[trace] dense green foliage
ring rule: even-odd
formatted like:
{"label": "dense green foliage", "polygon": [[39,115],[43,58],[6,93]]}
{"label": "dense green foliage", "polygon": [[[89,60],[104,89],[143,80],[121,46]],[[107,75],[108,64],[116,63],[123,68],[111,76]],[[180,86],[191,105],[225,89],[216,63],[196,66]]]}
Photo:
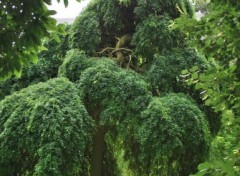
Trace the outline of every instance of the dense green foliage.
{"label": "dense green foliage", "polygon": [[[188,175],[196,172],[198,164],[208,158],[210,138],[207,119],[204,113],[205,108],[196,97],[196,92],[191,92],[184,86],[179,77],[182,69],[190,69],[193,65],[197,68],[206,69],[204,61],[195,50],[191,49],[185,39],[186,35],[180,29],[170,29],[171,22],[185,12],[189,18],[194,14],[188,0],[173,0],[169,1],[161,0],[148,2],[144,0],[93,0],[70,27],[65,29],[67,34],[58,44],[51,40],[45,45],[49,50],[39,53],[39,63],[24,71],[23,78],[6,81],[1,84],[0,118],[0,153],[0,166],[6,170],[0,170],[0,174],[11,175],[66,175],[117,176],[124,172],[128,175]],[[127,33],[131,41],[125,43],[120,39]],[[123,66],[116,62],[118,54],[122,55]],[[198,101],[192,100],[191,96]],[[187,92],[190,96],[183,94]]]}
{"label": "dense green foliage", "polygon": [[189,175],[190,173],[194,173],[199,162],[203,161],[208,153],[208,148],[210,137],[206,120],[203,113],[199,109],[193,101],[183,94],[169,94],[161,98],[154,98],[150,103],[147,109],[142,112],[142,115],[139,121],[140,126],[138,129],[137,137],[140,142],[140,154],[138,158],[139,165],[137,166],[140,171],[141,175]]}
{"label": "dense green foliage", "polygon": [[[161,54],[174,48],[175,47],[184,47],[184,43],[181,39],[180,32],[176,30],[172,32],[169,28],[171,18],[167,16],[160,16],[150,15],[140,23],[137,25],[136,30],[138,30],[134,34],[132,42],[136,47],[136,53],[147,59],[148,62],[151,58],[152,58],[154,53],[161,53]],[[175,39],[177,38],[178,40]]]}
{"label": "dense green foliage", "polygon": [[[49,49],[43,51],[38,54],[39,59],[37,64],[30,64],[28,68],[25,67],[23,68],[21,78],[18,78],[13,76],[5,81],[4,82],[0,82],[0,99],[3,99],[5,96],[10,94],[16,91],[18,91],[29,86],[30,85],[35,84],[39,82],[44,82],[52,78],[53,78],[57,77],[58,73],[58,68],[62,63],[65,56],[66,52],[68,49],[68,35],[63,35],[65,36],[60,36],[60,39],[61,43],[57,43],[54,39],[46,40],[44,43],[44,47],[48,48]],[[68,27],[67,25],[65,29],[67,33],[68,31]]]}
{"label": "dense green foliage", "polygon": [[[93,54],[98,48],[98,46],[100,42],[100,36],[99,23],[95,12],[90,12],[86,11],[86,12],[79,16],[76,20],[71,29],[71,36],[70,41],[72,49],[73,48],[78,48],[79,50],[83,50],[87,52],[89,54]],[[80,25],[82,30],[79,30],[79,27]]]}
{"label": "dense green foliage", "polygon": [[144,73],[145,76],[147,81],[151,84],[153,93],[155,94],[159,94],[165,92],[180,92],[183,88],[183,86],[179,76],[180,75],[182,70],[185,69],[189,68],[195,65],[198,65],[199,67],[203,67],[204,63],[202,59],[198,56],[194,50],[188,49],[183,50],[183,51],[174,49],[176,50],[175,51],[168,53],[163,54],[165,55],[156,54],[153,56],[153,60],[149,67]]}
{"label": "dense green foliage", "polygon": [[[21,76],[22,67],[23,65],[27,66],[31,63],[37,63],[37,56],[38,52],[42,50],[42,39],[51,35],[57,40],[58,40],[57,32],[63,33],[63,25],[57,25],[55,19],[50,16],[57,12],[47,9],[46,4],[51,4],[51,0],[40,0],[36,1],[21,0],[23,1],[15,0],[2,0],[0,3],[0,39],[1,37],[0,46],[0,79],[8,78],[13,75]],[[68,0],[64,0],[65,6],[69,5],[68,4]]]}
{"label": "dense green foliage", "polygon": [[6,98],[0,105],[0,127],[0,139],[1,143],[0,152],[0,165],[1,175],[72,175],[81,173],[81,164],[83,160],[83,155],[86,145],[89,140],[89,136],[92,132],[93,128],[93,124],[78,95],[77,90],[72,83],[64,79],[54,79],[46,82],[31,86]]}
{"label": "dense green foliage", "polygon": [[206,69],[202,70],[197,67],[187,70],[182,71],[187,77],[189,84],[196,84],[195,87],[202,91],[202,97],[205,102],[205,104],[211,107],[217,112],[221,113],[221,117],[222,125],[220,131],[213,141],[211,149],[210,157],[207,162],[199,166],[200,172],[196,175],[239,175],[240,169],[239,151],[240,147],[239,138],[239,121],[240,115],[239,106],[240,88],[239,77],[240,69],[239,50],[237,49],[240,45],[239,39],[240,29],[239,14],[240,2],[232,0],[227,2],[222,0],[211,2],[208,10],[208,14],[199,21],[193,19],[189,19],[184,16],[181,19],[177,20],[177,26],[187,33],[187,34],[192,41],[192,45],[196,46],[206,57],[208,61],[208,66]]}
{"label": "dense green foliage", "polygon": [[192,16],[193,15],[193,11],[191,6],[188,0],[152,0],[151,2],[147,2],[144,0],[137,0],[137,2],[138,6],[134,10],[137,16],[137,17],[142,19],[148,17],[148,16],[153,14],[157,16],[167,15],[174,19],[180,16],[181,12],[181,11],[185,11],[189,16]]}
{"label": "dense green foliage", "polygon": [[[10,2],[6,1],[1,3],[1,35],[1,77],[7,75],[9,71],[14,71],[16,68],[16,72],[20,72],[21,64],[24,60],[26,64],[29,60],[32,61],[35,57],[27,57],[30,53],[36,55],[37,50],[38,50],[37,46],[40,45],[40,40],[43,36],[48,35],[46,28],[46,20],[48,23],[51,19],[48,16],[48,14],[45,15],[45,19],[42,21],[39,20],[39,18],[43,18],[39,15],[48,12],[42,1],[38,1],[38,3],[30,3],[24,4],[27,2],[21,2],[23,3],[17,2],[12,3]],[[35,31],[35,23],[41,28],[37,28],[39,33]],[[24,53],[25,48],[29,49],[28,53]],[[25,34],[25,30],[28,28],[29,32]],[[39,7],[39,12],[36,11]],[[36,45],[36,48],[33,46]],[[3,65],[7,65],[3,67]]]}
{"label": "dense green foliage", "polygon": [[78,86],[82,91],[81,93],[85,103],[90,110],[96,110],[96,108],[101,109],[100,118],[100,124],[109,125],[116,124],[116,122],[120,122],[128,118],[134,117],[136,118],[140,111],[146,107],[149,101],[151,95],[147,88],[147,84],[141,79],[135,73],[121,69],[111,62],[107,61],[99,64],[84,71],[78,84]]}
{"label": "dense green foliage", "polygon": [[75,82],[79,80],[82,72],[86,69],[90,67],[94,64],[94,60],[97,60],[93,58],[89,58],[88,55],[87,57],[84,51],[80,51],[76,49],[73,49],[69,51],[68,52],[65,59],[64,60],[63,64],[61,65],[59,69],[59,73],[58,73],[60,77],[65,77],[69,79],[70,81]]}

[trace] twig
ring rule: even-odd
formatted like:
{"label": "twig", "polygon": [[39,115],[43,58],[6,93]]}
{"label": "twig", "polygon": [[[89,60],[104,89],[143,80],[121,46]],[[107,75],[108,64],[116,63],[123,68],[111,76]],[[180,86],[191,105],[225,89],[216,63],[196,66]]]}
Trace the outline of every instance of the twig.
{"label": "twig", "polygon": [[103,51],[97,52],[97,53],[101,54],[105,52],[107,50],[114,50],[116,49],[111,47],[107,47],[102,50]]}
{"label": "twig", "polygon": [[114,47],[114,50],[111,54],[112,56],[115,52],[123,50],[126,51],[133,53],[134,52],[130,49],[124,48],[119,48],[115,49]]}

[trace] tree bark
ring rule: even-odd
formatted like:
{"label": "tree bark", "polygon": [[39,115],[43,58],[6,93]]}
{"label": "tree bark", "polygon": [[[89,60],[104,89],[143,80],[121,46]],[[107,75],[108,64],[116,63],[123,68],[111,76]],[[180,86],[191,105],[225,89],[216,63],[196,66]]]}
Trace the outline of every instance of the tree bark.
{"label": "tree bark", "polygon": [[103,158],[105,146],[105,142],[104,139],[107,129],[107,127],[105,126],[101,126],[100,123],[100,115],[101,109],[102,108],[98,107],[91,113],[90,113],[94,120],[95,120],[96,126],[96,130],[93,136],[92,144],[92,148],[91,165],[91,172],[90,170],[91,176],[101,176],[102,174]]}
{"label": "tree bark", "polygon": [[103,156],[105,146],[104,143],[104,138],[106,131],[105,127],[101,126],[98,126],[96,131],[93,137],[92,157],[91,166],[91,176],[101,176],[102,174]]}

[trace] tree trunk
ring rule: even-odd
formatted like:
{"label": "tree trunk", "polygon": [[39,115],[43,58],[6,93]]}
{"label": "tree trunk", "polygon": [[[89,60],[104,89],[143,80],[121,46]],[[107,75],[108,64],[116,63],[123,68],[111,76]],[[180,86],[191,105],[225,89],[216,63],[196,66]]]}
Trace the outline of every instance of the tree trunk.
{"label": "tree trunk", "polygon": [[96,131],[93,137],[93,144],[92,153],[91,170],[91,176],[101,176],[102,172],[103,157],[104,147],[105,149],[104,142],[104,138],[106,131],[104,127],[100,126],[98,126]]}
{"label": "tree trunk", "polygon": [[97,109],[92,115],[93,119],[95,120],[96,126],[96,130],[93,136],[92,156],[91,159],[91,176],[100,176],[102,175],[103,157],[105,145],[104,142],[104,138],[108,127],[102,126],[99,124],[100,120],[100,116],[99,118],[100,113]]}

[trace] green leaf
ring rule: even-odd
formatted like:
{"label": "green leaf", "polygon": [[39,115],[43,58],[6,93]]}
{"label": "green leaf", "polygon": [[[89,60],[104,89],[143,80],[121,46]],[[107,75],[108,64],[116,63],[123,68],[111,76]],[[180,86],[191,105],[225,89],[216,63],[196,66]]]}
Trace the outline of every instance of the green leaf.
{"label": "green leaf", "polygon": [[189,72],[186,68],[184,71],[183,69],[181,73],[184,75],[189,73]]}
{"label": "green leaf", "polygon": [[57,31],[61,34],[65,35],[66,33],[65,34],[65,29],[66,25],[64,24],[58,24],[57,27]]}
{"label": "green leaf", "polygon": [[49,49],[47,48],[43,45],[41,45],[40,47],[39,45],[39,49],[38,47],[39,51],[47,51]]}
{"label": "green leaf", "polygon": [[212,104],[212,103],[211,99],[207,99],[205,102],[206,105],[208,106]]}
{"label": "green leaf", "polygon": [[54,33],[51,34],[53,38],[56,42],[60,43],[61,41],[58,34]]}
{"label": "green leaf", "polygon": [[194,67],[190,68],[190,71],[193,72],[197,71],[199,68],[198,66],[192,66]]}
{"label": "green leaf", "polygon": [[27,57],[27,59],[31,61],[35,64],[37,64],[38,60],[37,54],[33,52],[29,53],[24,53],[23,57]]}
{"label": "green leaf", "polygon": [[198,77],[198,73],[194,73],[190,76],[194,79],[197,79]]}
{"label": "green leaf", "polygon": [[203,88],[203,84],[201,83],[197,83],[195,86],[195,87],[197,90]]}
{"label": "green leaf", "polygon": [[211,168],[211,164],[208,162],[203,163],[199,164],[198,169],[198,170],[203,171],[201,170],[206,170],[210,168]]}
{"label": "green leaf", "polygon": [[46,14],[49,16],[55,15],[57,12],[54,10],[49,10],[49,12],[48,10]]}
{"label": "green leaf", "polygon": [[68,5],[68,0],[64,0],[64,4],[66,8]]}
{"label": "green leaf", "polygon": [[14,72],[14,73],[19,79],[21,77],[22,73],[22,71],[20,69],[19,71],[15,69]]}
{"label": "green leaf", "polygon": [[51,5],[51,3],[52,5],[51,0],[44,0],[45,3],[49,5]]}

